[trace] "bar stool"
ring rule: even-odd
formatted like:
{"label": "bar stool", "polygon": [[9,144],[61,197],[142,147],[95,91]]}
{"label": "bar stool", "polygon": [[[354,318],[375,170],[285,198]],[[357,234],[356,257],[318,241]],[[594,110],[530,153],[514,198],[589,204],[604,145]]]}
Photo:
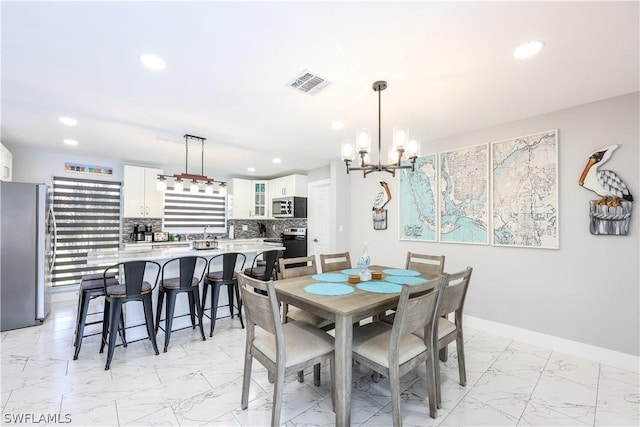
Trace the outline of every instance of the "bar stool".
{"label": "bar stool", "polygon": [[[244,270],[244,273],[250,277],[262,281],[277,280],[277,267],[278,259],[282,257],[282,251],[274,249],[262,252],[256,255],[256,256],[251,267]],[[260,258],[264,258],[264,265],[258,265]]]}
{"label": "bar stool", "polygon": [[[99,312],[89,313],[88,309],[91,300],[105,295],[105,279],[108,286],[118,284],[115,274],[110,273],[104,278],[103,273],[97,273],[83,276],[80,284],[76,325],[74,336],[74,344],[75,350],[73,360],[77,360],[81,347],[83,338],[97,334],[84,335],[85,326],[102,323],[103,319],[87,322],[87,315],[104,314]],[[124,346],[127,346],[124,328],[120,328],[119,331]],[[121,318],[121,323],[123,326],[123,319]]]}
{"label": "bar stool", "polygon": [[[206,340],[202,323],[202,307],[200,303],[199,283],[201,282],[207,267],[207,262],[206,258],[198,256],[187,256],[171,259],[163,264],[159,289],[156,316],[156,321],[155,332],[157,333],[160,326],[162,305],[166,294],[165,320],[165,335],[164,352],[167,352],[172,330],[172,325],[177,294],[186,292],[188,293],[190,314],[192,327],[195,329],[195,313],[197,309],[198,323],[203,341]],[[179,268],[179,273],[178,277],[167,278],[165,272],[177,264]],[[199,265],[201,269],[200,275],[196,275],[196,269]]]}
{"label": "bar stool", "polygon": [[[119,263],[107,268],[104,273],[104,278],[111,272],[119,272],[119,284],[107,285],[105,278],[105,306],[100,354],[108,340],[108,350],[105,370],[109,370],[115,347],[116,336],[113,326],[117,319],[121,319],[122,308],[125,303],[132,301],[141,301],[143,305],[147,331],[156,355],[159,354],[156,341],[153,313],[152,298],[152,293],[157,284],[161,268],[160,264],[154,261],[140,260]],[[145,280],[145,276],[152,277],[151,283]]]}
{"label": "bar stool", "polygon": [[[236,299],[238,314],[242,328],[244,329],[244,324],[242,317],[240,295],[236,275],[236,267],[239,258],[242,261],[239,269],[241,272],[246,261],[246,256],[241,253],[232,252],[218,255],[210,259],[207,269],[207,273],[204,278],[203,299],[203,307],[205,303],[209,287],[212,287],[210,315],[211,324],[210,329],[210,337],[212,337],[215,326],[218,304],[220,286],[227,286],[230,315],[233,319],[233,310],[234,306],[233,302],[234,294]],[[221,257],[223,266],[222,271],[217,271],[211,272],[211,266]]]}

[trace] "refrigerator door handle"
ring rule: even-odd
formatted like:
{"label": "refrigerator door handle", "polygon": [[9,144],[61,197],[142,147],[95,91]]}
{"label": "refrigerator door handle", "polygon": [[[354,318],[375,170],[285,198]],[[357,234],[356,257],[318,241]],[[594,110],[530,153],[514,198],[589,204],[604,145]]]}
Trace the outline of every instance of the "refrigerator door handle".
{"label": "refrigerator door handle", "polygon": [[52,272],[56,261],[57,251],[57,224],[55,214],[52,206],[49,209],[49,215],[50,215],[53,228],[53,248],[50,265],[49,267],[50,273]]}

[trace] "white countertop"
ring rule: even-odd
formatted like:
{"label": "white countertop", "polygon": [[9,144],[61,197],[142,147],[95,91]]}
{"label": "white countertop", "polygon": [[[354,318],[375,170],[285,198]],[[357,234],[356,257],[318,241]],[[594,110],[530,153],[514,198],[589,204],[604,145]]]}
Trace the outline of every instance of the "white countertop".
{"label": "white countertop", "polygon": [[[102,250],[92,251],[87,254],[87,265],[92,266],[98,266],[111,265],[122,262],[142,260],[146,259],[154,261],[165,261],[174,258],[184,256],[201,256],[207,258],[211,258],[217,255],[232,252],[238,252],[246,254],[255,253],[271,250],[285,250],[284,246],[271,244],[259,243],[257,239],[247,239],[246,241],[236,240],[220,240],[218,249],[197,250],[190,247],[182,247],[155,249],[150,244],[139,244],[128,246],[124,249],[116,250]],[[164,244],[172,242],[154,242],[157,244]],[[173,242],[176,243],[186,243],[184,242]]]}

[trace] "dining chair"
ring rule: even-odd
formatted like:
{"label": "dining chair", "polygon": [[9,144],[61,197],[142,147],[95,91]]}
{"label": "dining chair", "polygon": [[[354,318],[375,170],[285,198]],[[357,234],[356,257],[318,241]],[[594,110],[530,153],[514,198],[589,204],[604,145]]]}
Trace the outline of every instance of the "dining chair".
{"label": "dining chair", "polygon": [[[392,325],[382,321],[372,322],[354,329],[352,351],[354,360],[380,374],[389,378],[392,404],[393,426],[402,426],[400,377],[413,370],[422,363],[426,363],[427,387],[430,417],[437,418],[437,400],[434,365],[435,327],[443,286],[446,281],[446,274],[437,279],[435,290],[433,281],[415,285],[403,285],[400,296],[394,321]],[[431,339],[423,339],[413,333],[419,331]]]}
{"label": "dining chair", "polygon": [[420,254],[409,252],[408,251],[406,261],[406,269],[418,271],[422,273],[433,274],[437,274],[439,275],[444,273],[445,255],[439,256]]}
{"label": "dining chair", "polygon": [[[163,264],[161,272],[157,305],[155,330],[156,335],[160,327],[162,308],[163,303],[166,295],[165,316],[165,333],[164,352],[167,352],[168,347],[171,335],[177,295],[180,293],[188,293],[190,316],[192,326],[195,330],[196,324],[195,320],[197,315],[199,329],[203,340],[206,340],[202,323],[203,315],[203,311],[200,299],[199,285],[204,275],[207,265],[207,259],[199,256],[185,256],[171,259]],[[178,273],[178,277],[167,277],[174,268]]]}
{"label": "dining chair", "polygon": [[[278,259],[282,257],[282,251],[274,249],[274,250],[263,251],[255,256],[251,267],[244,270],[244,273],[250,277],[264,281],[268,281],[273,279],[277,280],[277,271]],[[264,265],[258,265],[262,260],[264,261]]]}
{"label": "dining chair", "polygon": [[[311,255],[306,257],[288,258],[281,258],[279,262],[281,279],[285,279],[312,275],[317,273],[317,266],[315,256]],[[316,327],[326,331],[334,329],[335,325],[332,321],[296,307],[291,307],[286,303],[282,303],[283,320],[285,323],[289,321],[300,321]],[[320,364],[314,366],[314,383],[317,387],[320,383]],[[298,372],[298,382],[304,382],[304,371]]]}
{"label": "dining chair", "polygon": [[[151,342],[156,355],[159,354],[156,341],[153,313],[152,293],[157,284],[161,269],[161,265],[153,261],[141,260],[118,263],[104,270],[103,277],[105,292],[105,305],[101,346],[99,353],[103,353],[104,347],[108,340],[108,350],[105,370],[109,370],[114,351],[117,332],[123,306],[126,302],[139,301],[143,303],[145,322],[149,338]],[[115,273],[118,278],[118,284],[108,284],[109,273]]]}
{"label": "dining chair", "polygon": [[[463,323],[463,310],[467,292],[472,272],[472,267],[468,267],[464,270],[453,274],[448,274],[448,279],[445,287],[443,291],[442,302],[439,307],[437,329],[437,347],[435,347],[440,353],[440,360],[443,360],[442,353],[451,342],[455,341],[458,361],[459,379],[459,384],[466,387],[466,370],[464,350]],[[441,406],[441,394],[440,371],[439,363],[435,363],[438,408]],[[445,317],[450,313],[454,313],[454,322],[450,321]],[[425,337],[418,330],[418,336]]]}
{"label": "dining chair", "polygon": [[[244,328],[244,323],[242,317],[242,303],[238,287],[236,275],[238,271],[242,271],[246,261],[246,255],[242,253],[231,252],[214,256],[210,260],[207,267],[207,273],[204,277],[203,284],[203,306],[205,306],[209,287],[211,290],[211,295],[210,318],[210,337],[212,337],[215,328],[218,306],[220,287],[227,286],[229,308],[231,319],[234,315],[234,296],[236,303],[235,307],[238,309],[238,316],[242,328]],[[222,262],[222,270],[212,272],[211,269],[220,259]],[[206,311],[203,307],[203,312],[206,316]]]}
{"label": "dining chair", "polygon": [[[240,272],[238,280],[244,302],[247,325],[246,330],[246,342],[241,405],[242,410],[248,408],[249,389],[251,380],[252,362],[254,358],[266,368],[275,378],[273,396],[271,426],[279,426],[284,382],[286,376],[328,360],[330,364],[332,379],[334,375],[334,339],[324,331],[302,322],[294,322],[282,323],[279,304],[273,281],[260,281]],[[254,292],[254,289],[262,290],[266,295]]]}
{"label": "dining chair", "polygon": [[323,273],[334,271],[338,271],[352,268],[349,251],[344,253],[326,254],[321,254],[320,259],[321,269]]}

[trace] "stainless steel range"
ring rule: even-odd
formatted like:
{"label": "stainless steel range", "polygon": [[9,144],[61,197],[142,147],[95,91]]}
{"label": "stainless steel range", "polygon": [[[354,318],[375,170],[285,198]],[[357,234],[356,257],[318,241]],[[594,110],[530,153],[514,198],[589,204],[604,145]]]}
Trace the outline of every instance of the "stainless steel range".
{"label": "stainless steel range", "polygon": [[282,233],[283,245],[285,246],[284,257],[287,258],[303,257],[307,256],[307,228],[288,228]]}

